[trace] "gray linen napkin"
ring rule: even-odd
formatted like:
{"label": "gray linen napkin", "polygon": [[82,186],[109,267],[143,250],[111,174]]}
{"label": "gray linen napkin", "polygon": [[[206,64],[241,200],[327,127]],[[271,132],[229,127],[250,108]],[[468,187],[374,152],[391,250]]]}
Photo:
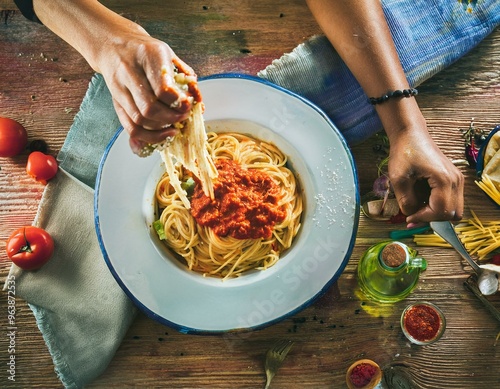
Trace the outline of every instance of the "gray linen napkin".
{"label": "gray linen napkin", "polygon": [[35,272],[23,271],[13,264],[9,276],[14,276],[16,281],[16,293],[28,301],[53,359],[57,374],[64,385],[69,388],[80,388],[104,371],[115,353],[132,321],[136,309],[113,278],[101,256],[100,249],[94,233],[93,214],[93,190],[61,170],[47,186],[42,197],[34,224],[50,233],[55,242],[55,252],[49,262]]}
{"label": "gray linen napkin", "polygon": [[55,251],[50,261],[36,272],[27,272],[12,264],[9,275],[16,278],[16,294],[28,302],[54,362],[55,370],[63,385],[68,388],[80,388],[91,382],[105,370],[120,344],[137,311],[133,304],[115,281],[102,257],[94,228],[93,189],[99,164],[105,149],[120,125],[112,104],[111,96],[101,75],[95,75],[90,82],[89,88],[58,156],[60,171],[46,186],[33,224],[48,231],[54,239]]}
{"label": "gray linen napkin", "polygon": [[[47,186],[40,204],[35,224],[48,230],[55,237],[56,251],[50,262],[36,273],[24,272],[13,266],[10,272],[16,276],[16,293],[30,304],[53,359],[56,371],[65,387],[81,388],[102,373],[113,356],[135,314],[135,309],[110,274],[102,257],[94,230],[92,191],[76,181],[93,188],[100,159],[109,141],[119,127],[108,90],[101,76],[97,74],[92,80],[84,100],[58,157],[62,170]],[[481,0],[469,15],[458,2],[449,0],[419,1],[385,0],[383,5],[404,67],[411,85],[417,85],[468,52],[500,23],[500,0]],[[380,123],[358,84],[324,37],[315,37],[273,63],[258,75],[292,90],[317,103],[332,119],[350,143],[355,143],[380,130]]]}
{"label": "gray linen napkin", "polygon": [[114,110],[111,95],[101,75],[97,73],[91,80],[90,85],[61,150],[57,158],[61,167],[83,183],[90,187],[94,188],[97,173],[101,159],[108,144],[120,126],[118,118]]}

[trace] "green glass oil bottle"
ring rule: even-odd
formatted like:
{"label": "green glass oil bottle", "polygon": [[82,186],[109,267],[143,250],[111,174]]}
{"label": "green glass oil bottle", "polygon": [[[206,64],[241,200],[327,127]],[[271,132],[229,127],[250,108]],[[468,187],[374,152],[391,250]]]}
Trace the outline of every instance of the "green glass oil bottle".
{"label": "green glass oil bottle", "polygon": [[385,303],[391,303],[399,301],[407,297],[416,286],[419,278],[420,273],[426,269],[427,263],[425,259],[417,256],[417,251],[398,241],[385,241],[377,244],[369,248],[363,255],[358,263],[357,274],[359,287],[367,297],[375,301]]}

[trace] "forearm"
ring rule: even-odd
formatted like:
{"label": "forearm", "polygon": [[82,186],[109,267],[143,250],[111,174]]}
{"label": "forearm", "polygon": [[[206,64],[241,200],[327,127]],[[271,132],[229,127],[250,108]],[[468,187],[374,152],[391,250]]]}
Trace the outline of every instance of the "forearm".
{"label": "forearm", "polygon": [[[327,37],[369,97],[378,97],[391,90],[404,89],[409,87],[407,79],[402,67],[379,0],[307,0],[310,9]],[[416,127],[425,128],[423,117],[414,98],[402,98],[400,99],[391,99],[386,102],[375,107],[385,129],[390,138],[407,129]]]}
{"label": "forearm", "polygon": [[[106,54],[105,46],[117,39],[122,39],[130,32],[147,34],[141,27],[129,20],[120,16],[94,0],[77,0],[73,1],[61,0],[34,0],[33,4],[35,12],[40,21],[48,28],[78,51],[96,72],[101,72],[100,65],[101,57]],[[121,42],[112,42],[116,45]]]}

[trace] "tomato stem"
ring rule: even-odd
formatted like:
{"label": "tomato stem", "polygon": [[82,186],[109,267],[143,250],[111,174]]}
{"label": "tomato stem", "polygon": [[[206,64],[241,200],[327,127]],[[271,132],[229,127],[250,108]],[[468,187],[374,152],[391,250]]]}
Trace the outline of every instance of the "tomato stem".
{"label": "tomato stem", "polygon": [[23,234],[25,242],[25,245],[20,248],[18,252],[19,253],[26,252],[31,253],[33,252],[29,243],[26,236],[26,228],[23,228]]}

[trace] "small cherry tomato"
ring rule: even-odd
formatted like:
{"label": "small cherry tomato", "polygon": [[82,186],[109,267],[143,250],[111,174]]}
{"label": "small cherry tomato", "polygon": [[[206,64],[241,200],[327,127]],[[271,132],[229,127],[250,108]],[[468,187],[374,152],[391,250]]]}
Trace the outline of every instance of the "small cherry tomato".
{"label": "small cherry tomato", "polygon": [[10,260],[19,267],[25,270],[34,270],[39,268],[45,264],[51,257],[54,251],[54,243],[52,238],[48,232],[40,228],[33,226],[27,226],[18,229],[13,233],[7,241],[6,250]]}
{"label": "small cherry tomato", "polygon": [[44,184],[56,175],[58,169],[58,165],[56,160],[53,156],[43,153],[39,151],[35,151],[30,154],[28,158],[26,170],[28,174],[38,181]]}
{"label": "small cherry tomato", "polygon": [[14,120],[9,118],[0,117],[0,157],[12,157],[21,153],[26,147],[28,139],[27,132],[25,128],[21,124]]}

